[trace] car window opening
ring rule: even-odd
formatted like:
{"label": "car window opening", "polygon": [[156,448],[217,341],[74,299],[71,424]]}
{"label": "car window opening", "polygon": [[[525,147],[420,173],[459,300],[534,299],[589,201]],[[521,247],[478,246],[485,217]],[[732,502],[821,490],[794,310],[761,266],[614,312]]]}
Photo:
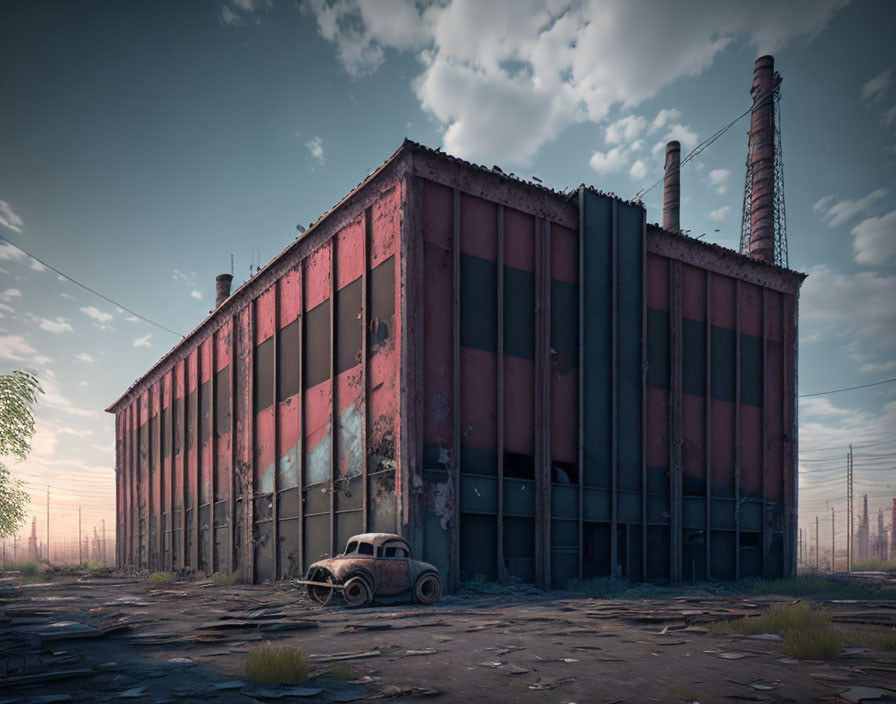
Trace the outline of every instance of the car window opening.
{"label": "car window opening", "polygon": [[368,543],[362,543],[364,542],[358,544],[358,553],[364,555],[374,555],[374,550],[372,545]]}

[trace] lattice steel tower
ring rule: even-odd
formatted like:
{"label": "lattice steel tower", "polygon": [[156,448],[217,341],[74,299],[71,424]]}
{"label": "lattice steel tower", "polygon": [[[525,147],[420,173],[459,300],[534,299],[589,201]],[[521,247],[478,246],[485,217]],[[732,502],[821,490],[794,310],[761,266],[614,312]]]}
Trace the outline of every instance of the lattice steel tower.
{"label": "lattice steel tower", "polygon": [[770,56],[762,56],[755,61],[754,78],[751,93],[753,100],[746,167],[740,252],[770,263],[788,268],[788,254],[783,179],[783,163],[781,145],[780,112],[780,91],[781,77],[774,69],[774,59]]}

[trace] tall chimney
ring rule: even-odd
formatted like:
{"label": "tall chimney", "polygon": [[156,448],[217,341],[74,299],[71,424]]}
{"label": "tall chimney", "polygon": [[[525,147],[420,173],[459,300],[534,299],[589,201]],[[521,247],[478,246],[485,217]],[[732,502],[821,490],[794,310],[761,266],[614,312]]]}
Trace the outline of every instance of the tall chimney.
{"label": "tall chimney", "polygon": [[230,295],[231,282],[233,277],[232,274],[221,274],[216,277],[216,295],[215,308],[217,309]]}
{"label": "tall chimney", "polygon": [[773,98],[776,82],[773,57],[767,55],[757,58],[754,67],[754,77],[751,93],[753,100],[749,138],[750,150],[749,157],[753,175],[751,201],[750,255],[756,259],[773,264],[775,236],[774,225],[774,117]]}
{"label": "tall chimney", "polygon": [[680,142],[671,140],[666,146],[665,171],[663,193],[663,229],[677,233],[680,229]]}

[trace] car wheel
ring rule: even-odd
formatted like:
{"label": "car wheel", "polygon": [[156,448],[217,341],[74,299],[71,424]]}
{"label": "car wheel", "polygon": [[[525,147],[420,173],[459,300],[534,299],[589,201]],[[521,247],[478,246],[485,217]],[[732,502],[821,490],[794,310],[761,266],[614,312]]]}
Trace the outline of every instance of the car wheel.
{"label": "car wheel", "polygon": [[439,576],[431,572],[422,575],[418,578],[414,586],[414,599],[418,602],[424,604],[432,604],[440,598],[442,591],[442,585]]}
{"label": "car wheel", "polygon": [[354,608],[364,606],[370,603],[372,596],[372,591],[365,579],[359,576],[354,576],[347,581],[343,590],[344,599],[347,606]]}
{"label": "car wheel", "polygon": [[[321,585],[307,585],[307,594],[310,599],[318,604],[323,606],[327,604],[332,597],[334,591],[334,587],[329,587]],[[320,581],[328,584],[332,584],[333,580],[332,576],[328,574],[323,578],[318,574],[313,581]]]}

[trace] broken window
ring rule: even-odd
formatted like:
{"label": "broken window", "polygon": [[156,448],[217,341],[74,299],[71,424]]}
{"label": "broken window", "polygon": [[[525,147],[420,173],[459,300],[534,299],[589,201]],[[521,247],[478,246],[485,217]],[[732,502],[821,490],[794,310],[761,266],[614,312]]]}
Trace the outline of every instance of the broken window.
{"label": "broken window", "polygon": [[362,542],[358,544],[358,554],[367,555],[374,556],[374,550],[372,544]]}

